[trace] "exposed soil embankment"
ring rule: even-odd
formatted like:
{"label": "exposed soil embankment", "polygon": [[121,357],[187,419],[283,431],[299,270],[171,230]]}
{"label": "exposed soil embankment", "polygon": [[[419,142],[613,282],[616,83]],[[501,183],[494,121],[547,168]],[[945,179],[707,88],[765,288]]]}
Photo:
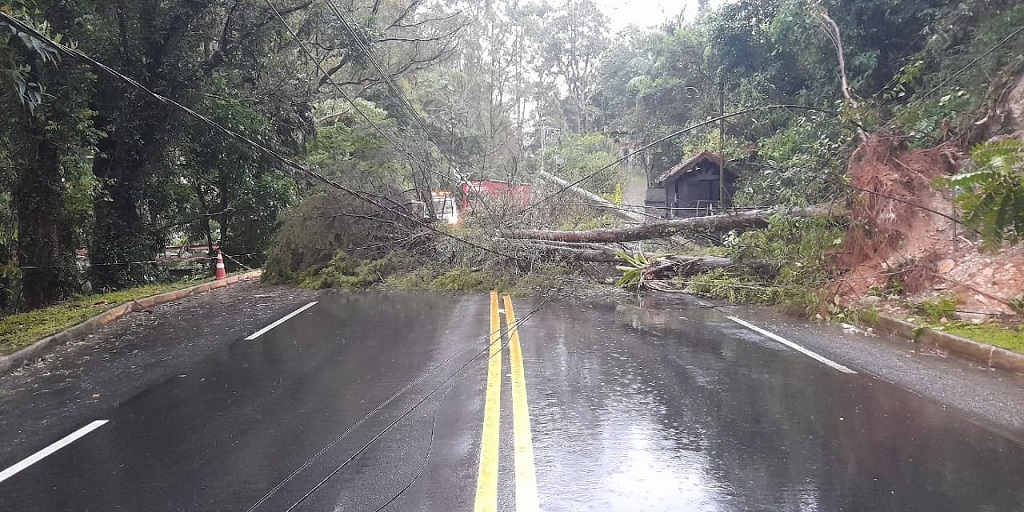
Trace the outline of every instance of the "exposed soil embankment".
{"label": "exposed soil embankment", "polygon": [[908,303],[919,302],[941,295],[956,298],[959,318],[978,321],[1014,314],[1009,302],[1024,290],[1024,246],[1006,247],[995,253],[982,250],[976,235],[959,224],[953,202],[953,190],[936,187],[936,177],[953,173],[962,163],[965,155],[952,142],[924,150],[906,148],[901,138],[889,136],[872,136],[851,157],[849,175],[852,185],[860,191],[852,209],[852,226],[839,256],[840,263],[848,270],[839,283],[839,291],[848,301],[856,303],[874,303],[878,295],[905,294]]}

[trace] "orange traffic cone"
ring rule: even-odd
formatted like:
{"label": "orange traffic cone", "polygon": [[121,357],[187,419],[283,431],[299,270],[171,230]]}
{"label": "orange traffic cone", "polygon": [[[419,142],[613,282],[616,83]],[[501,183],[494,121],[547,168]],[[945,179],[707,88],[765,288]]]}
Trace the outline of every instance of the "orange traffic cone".
{"label": "orange traffic cone", "polygon": [[216,265],[216,280],[221,280],[226,278],[226,273],[225,266],[222,253],[218,249],[218,253]]}

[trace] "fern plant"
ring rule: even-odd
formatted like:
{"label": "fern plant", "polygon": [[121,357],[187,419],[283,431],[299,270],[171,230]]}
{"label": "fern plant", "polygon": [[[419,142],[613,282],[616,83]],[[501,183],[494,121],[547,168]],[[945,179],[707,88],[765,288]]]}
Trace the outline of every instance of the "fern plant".
{"label": "fern plant", "polygon": [[940,185],[960,188],[956,203],[963,213],[965,225],[981,233],[984,246],[991,250],[997,250],[1006,240],[1013,244],[1018,243],[1024,235],[1024,142],[1014,139],[978,145],[972,151],[972,168],[969,172],[950,177],[940,178]]}

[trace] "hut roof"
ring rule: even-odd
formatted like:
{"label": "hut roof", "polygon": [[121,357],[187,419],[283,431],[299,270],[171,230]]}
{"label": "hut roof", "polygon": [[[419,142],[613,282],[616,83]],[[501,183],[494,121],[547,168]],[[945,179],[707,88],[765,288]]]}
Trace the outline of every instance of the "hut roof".
{"label": "hut roof", "polygon": [[[699,164],[705,160],[705,159],[717,164],[722,165],[723,159],[719,154],[708,151],[702,151],[688,160],[681,162],[664,173],[657,178],[656,184],[660,186],[670,179],[677,177],[695,170]],[[724,167],[726,171],[734,175],[737,174],[726,163]]]}

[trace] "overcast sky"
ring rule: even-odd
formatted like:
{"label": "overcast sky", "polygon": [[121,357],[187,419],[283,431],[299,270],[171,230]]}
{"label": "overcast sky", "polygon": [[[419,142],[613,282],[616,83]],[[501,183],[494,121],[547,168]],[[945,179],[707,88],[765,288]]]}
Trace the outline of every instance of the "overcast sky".
{"label": "overcast sky", "polygon": [[[698,0],[594,0],[597,4],[610,18],[613,32],[620,30],[630,24],[634,24],[643,28],[658,25],[665,20],[675,17],[679,12],[685,10],[686,19],[692,19],[697,13]],[[713,9],[727,0],[711,0],[710,4]]]}

